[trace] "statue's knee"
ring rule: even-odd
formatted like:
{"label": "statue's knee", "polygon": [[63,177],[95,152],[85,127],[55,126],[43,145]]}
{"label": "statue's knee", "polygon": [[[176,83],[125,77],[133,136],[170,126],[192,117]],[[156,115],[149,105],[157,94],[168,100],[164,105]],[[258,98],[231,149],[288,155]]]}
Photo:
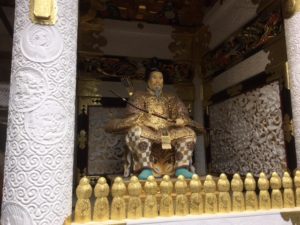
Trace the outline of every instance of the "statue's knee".
{"label": "statue's knee", "polygon": [[176,141],[175,146],[175,147],[177,150],[178,151],[182,150],[184,151],[188,150],[189,151],[193,151],[195,149],[196,141],[196,137],[194,137],[190,136],[190,137],[183,138]]}
{"label": "statue's knee", "polygon": [[142,127],[137,125],[132,127],[131,127],[128,132],[129,133],[140,133],[142,129]]}
{"label": "statue's knee", "polygon": [[139,141],[138,146],[139,150],[144,151],[148,151],[146,150],[150,149],[150,142],[144,140],[140,142]]}
{"label": "statue's knee", "polygon": [[177,161],[181,161],[183,158],[184,157],[182,152],[178,151],[175,153],[175,160]]}
{"label": "statue's knee", "polygon": [[194,150],[195,146],[195,140],[189,140],[186,142],[186,146],[188,150]]}

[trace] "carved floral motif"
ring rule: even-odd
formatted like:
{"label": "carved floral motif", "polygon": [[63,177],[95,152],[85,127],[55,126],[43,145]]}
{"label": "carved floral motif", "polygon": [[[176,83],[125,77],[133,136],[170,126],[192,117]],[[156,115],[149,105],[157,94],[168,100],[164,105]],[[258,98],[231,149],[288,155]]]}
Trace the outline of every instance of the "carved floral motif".
{"label": "carved floral motif", "polygon": [[98,78],[105,80],[112,80],[119,79],[125,76],[134,79],[144,80],[145,76],[146,70],[151,68],[156,67],[163,72],[164,76],[164,82],[167,83],[190,82],[193,78],[192,68],[190,63],[186,62],[179,62],[175,63],[171,60],[160,59],[154,58],[146,58],[124,57],[110,56],[94,57],[90,57],[86,55],[81,55],[78,62],[78,66],[81,74],[90,73],[96,74]]}
{"label": "carved floral motif", "polygon": [[227,100],[223,102],[210,106],[210,128],[213,132],[211,134],[211,164],[213,172],[224,172],[231,174],[237,171],[241,174],[245,174],[250,171],[256,175],[258,175],[260,171],[264,171],[269,174],[274,171],[282,173],[286,166],[286,159],[283,134],[281,108],[278,82],[274,82],[263,87]]}
{"label": "carved floral motif", "polygon": [[46,77],[39,71],[32,68],[26,67],[28,68],[23,68],[17,71],[14,77],[12,77],[11,93],[12,99],[11,103],[14,108],[19,111],[26,112],[30,111],[40,106],[43,102],[47,95],[48,90],[48,86]]}
{"label": "carved floral motif", "polygon": [[89,148],[88,159],[88,174],[96,175],[103,174],[123,174],[123,162],[122,158],[124,154],[125,141],[123,136],[121,135],[110,134],[104,131],[103,126],[112,118],[116,118],[124,113],[125,108],[114,108],[100,107],[96,106],[94,107],[90,106],[88,110],[89,116],[89,133],[88,144]]}
{"label": "carved floral motif", "polygon": [[59,32],[55,26],[45,26],[30,24],[24,29],[20,44],[21,50],[25,57],[32,61],[39,62],[49,62],[54,60],[60,56],[63,49],[63,40]]}

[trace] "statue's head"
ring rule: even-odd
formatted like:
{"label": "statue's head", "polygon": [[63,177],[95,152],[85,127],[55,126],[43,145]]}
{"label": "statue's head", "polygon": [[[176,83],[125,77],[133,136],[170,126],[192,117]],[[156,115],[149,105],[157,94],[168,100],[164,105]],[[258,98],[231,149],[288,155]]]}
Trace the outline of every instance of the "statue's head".
{"label": "statue's head", "polygon": [[162,90],[164,81],[163,74],[159,69],[155,68],[151,70],[150,70],[146,76],[146,80],[147,82],[148,88],[155,92],[156,94],[160,95],[160,94]]}

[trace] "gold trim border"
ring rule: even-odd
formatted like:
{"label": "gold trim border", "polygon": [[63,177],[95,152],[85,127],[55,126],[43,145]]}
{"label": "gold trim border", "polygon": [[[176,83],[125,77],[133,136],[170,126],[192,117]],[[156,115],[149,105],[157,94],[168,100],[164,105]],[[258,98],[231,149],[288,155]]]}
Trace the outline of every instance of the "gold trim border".
{"label": "gold trim border", "polygon": [[[33,23],[43,25],[54,25],[57,21],[57,0],[30,0],[30,18]],[[44,7],[51,8],[50,16],[46,15],[48,16],[43,17],[43,15],[35,15],[34,10],[35,12],[35,8],[40,9],[40,11],[44,11],[42,10]]]}

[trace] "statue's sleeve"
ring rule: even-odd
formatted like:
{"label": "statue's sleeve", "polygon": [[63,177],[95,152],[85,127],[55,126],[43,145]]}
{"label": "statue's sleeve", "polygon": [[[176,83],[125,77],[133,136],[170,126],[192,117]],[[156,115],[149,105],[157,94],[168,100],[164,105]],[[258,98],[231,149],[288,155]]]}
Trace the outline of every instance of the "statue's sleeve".
{"label": "statue's sleeve", "polygon": [[[129,100],[129,102],[130,104],[127,104],[126,112],[130,115],[131,114],[138,114],[142,113],[142,111],[132,106],[133,105],[137,107],[143,109],[145,109],[145,103],[143,95],[141,92],[136,92]],[[132,105],[130,105],[131,103]]]}
{"label": "statue's sleeve", "polygon": [[174,119],[180,118],[185,119],[189,119],[189,114],[187,108],[183,102],[178,98],[180,97],[174,96],[171,102],[171,117]]}
{"label": "statue's sleeve", "polygon": [[[111,120],[106,124],[104,128],[106,132],[113,133],[126,133],[131,127],[136,125],[138,122],[142,112],[139,110],[127,104],[126,111],[125,115],[124,115],[120,118],[116,118]],[[133,104],[138,107],[143,109],[144,107],[144,99],[142,95],[137,93],[129,99],[129,103]]]}

